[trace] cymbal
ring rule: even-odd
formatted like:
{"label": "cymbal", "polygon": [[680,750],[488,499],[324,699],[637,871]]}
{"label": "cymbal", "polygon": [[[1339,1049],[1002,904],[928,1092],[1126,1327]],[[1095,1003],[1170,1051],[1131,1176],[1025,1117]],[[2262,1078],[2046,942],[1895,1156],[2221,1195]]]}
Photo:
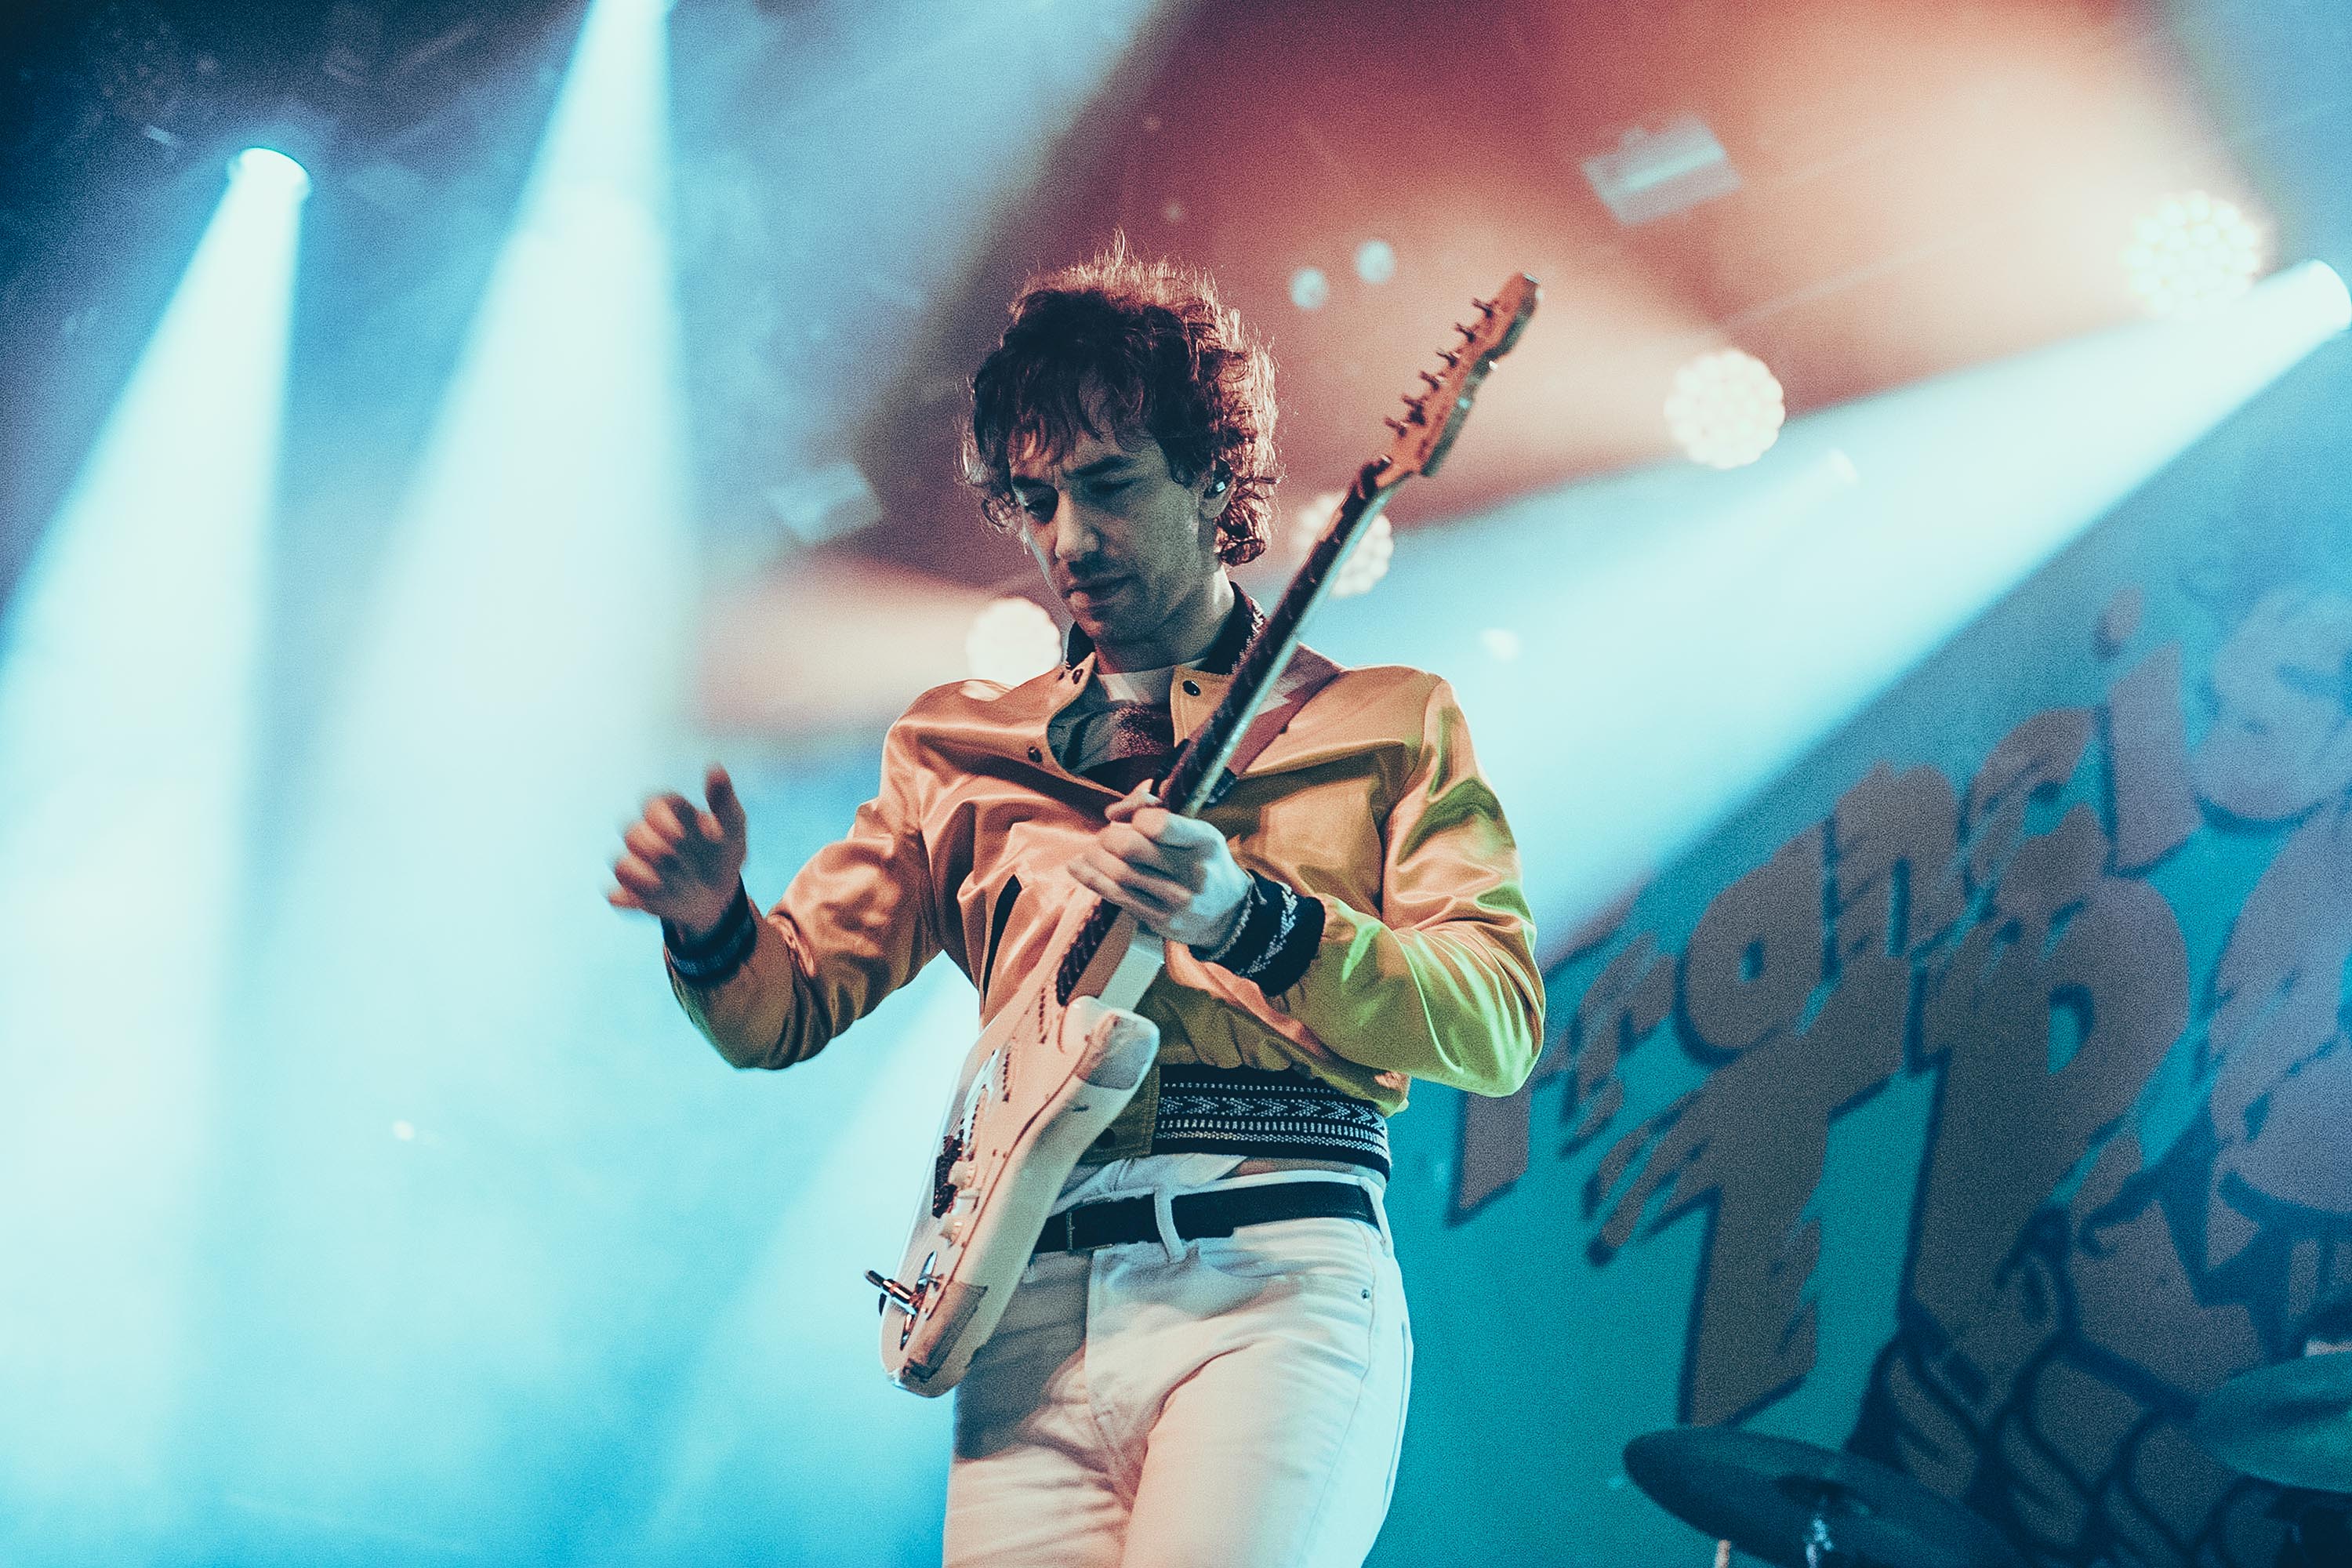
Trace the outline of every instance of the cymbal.
{"label": "cymbal", "polygon": [[1839,1563],[1854,1561],[1893,1568],[2023,1568],[2022,1559],[1990,1525],[1949,1498],[1883,1465],[1809,1444],[1722,1428],[1680,1427],[1646,1434],[1627,1444],[1623,1458],[1628,1475],[1651,1498],[1685,1522],[1782,1568],[1806,1568],[1806,1542],[1818,1517]]}
{"label": "cymbal", "polygon": [[2188,1428],[2190,1436],[2216,1458],[2248,1475],[2283,1485],[2334,1492],[2352,1492],[2352,1352],[2308,1356],[2263,1367],[2233,1377],[2204,1400]]}

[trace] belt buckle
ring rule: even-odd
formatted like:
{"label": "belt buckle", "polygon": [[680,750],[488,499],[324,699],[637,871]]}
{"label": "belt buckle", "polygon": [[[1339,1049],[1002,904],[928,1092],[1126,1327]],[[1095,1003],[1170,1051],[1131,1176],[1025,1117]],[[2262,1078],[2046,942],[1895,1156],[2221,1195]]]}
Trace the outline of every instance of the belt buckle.
{"label": "belt buckle", "polygon": [[1060,1228],[1060,1239],[1053,1250],[1068,1253],[1075,1253],[1080,1250],[1076,1242],[1075,1216],[1078,1205],[1074,1205],[1049,1217],[1049,1226],[1057,1222]]}

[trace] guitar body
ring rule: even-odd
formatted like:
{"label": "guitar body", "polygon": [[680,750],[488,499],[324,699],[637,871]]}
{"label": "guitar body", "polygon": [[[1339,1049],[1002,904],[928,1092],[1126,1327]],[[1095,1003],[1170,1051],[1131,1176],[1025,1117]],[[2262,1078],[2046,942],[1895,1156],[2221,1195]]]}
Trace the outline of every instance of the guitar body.
{"label": "guitar body", "polygon": [[[866,1274],[882,1294],[881,1358],[891,1380],[916,1393],[934,1396],[956,1385],[999,1321],[1029,1261],[1047,1215],[1080,1156],[1136,1094],[1158,1054],[1157,1028],[1131,1013],[1163,964],[1160,942],[1117,908],[1082,892],[1072,899],[1041,959],[966,1058],[902,1261],[893,1278]],[[1454,326],[1462,341],[1438,353],[1443,371],[1420,373],[1426,390],[1405,397],[1406,416],[1386,421],[1396,439],[1360,471],[1338,514],[1240,658],[1220,705],[1187,742],[1157,788],[1163,805],[1197,816],[1226,781],[1226,768],[1297,648],[1302,623],[1325,593],[1360,531],[1408,477],[1437,472],[1491,363],[1509,351],[1540,298],[1532,278],[1510,279],[1493,300],[1476,300],[1474,323]]]}
{"label": "guitar body", "polygon": [[1134,1097],[1158,1055],[1158,1031],[1147,1021],[1129,1016],[1163,965],[1161,942],[1122,913],[1092,954],[1066,1004],[1056,996],[1059,963],[1098,906],[1082,892],[1071,900],[1042,961],[999,1012],[968,1055],[941,1126],[938,1157],[927,1176],[902,1263],[884,1289],[880,1352],[886,1373],[901,1387],[933,1397],[953,1387],[995,1326],[1022,1277],[1054,1203],[1083,1152]]}

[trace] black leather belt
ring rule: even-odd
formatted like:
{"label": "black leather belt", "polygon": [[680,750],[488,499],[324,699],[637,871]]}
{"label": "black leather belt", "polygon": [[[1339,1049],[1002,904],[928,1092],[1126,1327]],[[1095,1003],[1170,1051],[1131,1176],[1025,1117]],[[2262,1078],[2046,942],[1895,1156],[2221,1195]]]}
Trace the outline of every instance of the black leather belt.
{"label": "black leather belt", "polygon": [[[1292,1218],[1340,1217],[1378,1225],[1372,1196],[1360,1184],[1321,1181],[1276,1184],[1180,1195],[1171,1201],[1176,1234],[1181,1240],[1230,1236],[1241,1226]],[[1150,1196],[1135,1196],[1077,1205],[1049,1217],[1032,1256],[1160,1239]]]}

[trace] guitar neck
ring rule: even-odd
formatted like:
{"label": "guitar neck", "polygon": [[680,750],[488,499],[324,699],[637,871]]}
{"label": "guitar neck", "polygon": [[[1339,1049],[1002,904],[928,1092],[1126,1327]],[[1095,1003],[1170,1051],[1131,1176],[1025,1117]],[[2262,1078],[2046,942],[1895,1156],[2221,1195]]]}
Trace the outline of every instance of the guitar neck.
{"label": "guitar neck", "polygon": [[1158,793],[1168,808],[1188,816],[1198,815],[1214,792],[1230,758],[1256,714],[1265,707],[1298,643],[1305,620],[1326,595],[1365,526],[1384,508],[1390,492],[1374,482],[1384,464],[1377,461],[1360,472],[1336,517],[1240,658],[1223,699],[1181,750]]}

